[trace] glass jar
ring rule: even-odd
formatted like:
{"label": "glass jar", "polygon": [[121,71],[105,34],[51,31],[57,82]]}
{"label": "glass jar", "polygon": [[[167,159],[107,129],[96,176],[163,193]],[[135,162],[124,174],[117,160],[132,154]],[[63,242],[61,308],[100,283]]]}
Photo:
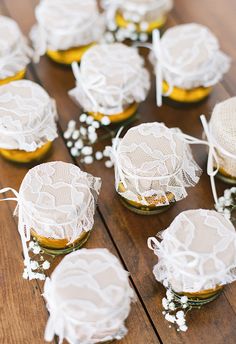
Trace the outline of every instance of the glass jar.
{"label": "glass jar", "polygon": [[[25,164],[36,163],[42,160],[50,153],[54,139],[58,136],[56,123],[57,117],[57,112],[55,102],[40,85],[28,80],[18,80],[9,83],[0,87],[0,124],[0,151],[0,155],[7,160],[20,164]],[[6,102],[6,94],[9,95],[9,100]]]}
{"label": "glass jar", "polygon": [[53,1],[49,0],[41,0],[35,9],[35,15],[37,22],[33,27],[30,33],[31,39],[37,56],[41,56],[45,54],[58,64],[70,65],[73,61],[80,62],[82,56],[92,45],[101,40],[102,37],[105,30],[104,18],[99,13],[97,2],[96,0],[89,0],[85,1],[71,0],[68,2],[57,0]]}
{"label": "glass jar", "polygon": [[218,286],[213,289],[202,290],[202,291],[191,293],[186,292],[180,293],[178,293],[174,292],[175,297],[180,301],[179,303],[181,303],[180,299],[181,299],[182,296],[187,296],[188,298],[188,303],[191,307],[196,308],[198,308],[213,301],[220,296],[224,288],[224,286]]}
{"label": "glass jar", "polygon": [[[150,79],[148,71],[144,66],[144,60],[139,54],[136,48],[130,47],[121,43],[114,43],[110,44],[98,44],[89,49],[84,55],[81,61],[80,66],[76,63],[71,64],[76,81],[76,87],[68,92],[72,98],[85,112],[92,116],[97,120],[102,122],[103,117],[108,117],[111,123],[121,122],[127,120],[137,112],[138,104],[146,99],[150,86]],[[105,57],[106,63],[103,62]]]}

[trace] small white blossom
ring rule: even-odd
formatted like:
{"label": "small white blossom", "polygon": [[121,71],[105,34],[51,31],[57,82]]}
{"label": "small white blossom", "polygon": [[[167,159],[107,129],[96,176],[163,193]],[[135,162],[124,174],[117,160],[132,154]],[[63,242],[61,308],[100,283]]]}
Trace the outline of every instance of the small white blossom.
{"label": "small white blossom", "polygon": [[97,160],[101,160],[103,157],[103,153],[101,151],[97,151],[95,154],[96,161]]}
{"label": "small white blossom", "polygon": [[100,123],[98,121],[94,121],[93,120],[92,125],[95,129],[98,129],[100,127]]}
{"label": "small white blossom", "polygon": [[76,123],[74,120],[70,120],[68,123],[68,128],[71,129],[75,129]]}
{"label": "small white blossom", "polygon": [[24,269],[24,271],[22,275],[22,276],[24,279],[28,279],[28,273],[27,269]]}
{"label": "small white blossom", "polygon": [[33,253],[37,255],[38,254],[42,251],[41,250],[40,246],[34,246],[33,251]]}
{"label": "small white blossom", "polygon": [[78,139],[80,135],[80,131],[79,130],[75,130],[72,135],[72,139],[75,140],[77,140]]}
{"label": "small white blossom", "polygon": [[144,33],[141,33],[139,36],[140,41],[143,42],[147,42],[148,40],[148,34]]}
{"label": "small white blossom", "polygon": [[177,325],[181,327],[182,326],[186,324],[186,322],[184,318],[181,318],[176,320]]}
{"label": "small white blossom", "polygon": [[92,164],[93,162],[93,157],[91,156],[85,156],[84,159],[84,163],[87,164]]}
{"label": "small white blossom", "polygon": [[86,122],[87,116],[88,115],[84,113],[82,114],[81,114],[79,119],[81,123],[82,123]]}
{"label": "small white blossom", "polygon": [[175,323],[176,319],[175,316],[168,313],[165,315],[165,319],[170,322],[173,323]]}
{"label": "small white blossom", "polygon": [[167,290],[166,293],[167,300],[169,301],[173,300],[174,296],[174,294],[169,290]]}
{"label": "small white blossom", "polygon": [[42,267],[44,270],[48,270],[50,267],[50,265],[49,260],[48,262],[47,260],[43,262]]}
{"label": "small white blossom", "polygon": [[85,155],[90,155],[94,152],[93,151],[92,147],[88,146],[84,146],[81,151],[82,154]]}
{"label": "small white blossom", "polygon": [[172,303],[169,303],[169,309],[173,311],[176,309],[174,302],[170,302]]}
{"label": "small white blossom", "polygon": [[231,198],[231,190],[227,189],[224,191],[224,196],[225,200],[227,200]]}
{"label": "small white blossom", "polygon": [[30,241],[28,247],[29,245],[29,249],[33,249],[35,245],[35,242],[34,241]]}
{"label": "small white blossom", "polygon": [[96,132],[92,133],[89,133],[88,135],[88,139],[89,139],[91,143],[93,143],[97,140],[98,136],[97,136]]}
{"label": "small white blossom", "polygon": [[165,310],[168,310],[169,308],[169,303],[167,299],[165,298],[163,298],[162,301],[162,305]]}
{"label": "small white blossom", "polygon": [[35,279],[44,280],[46,279],[46,276],[42,273],[36,273],[35,275]]}
{"label": "small white blossom", "polygon": [[147,32],[145,31],[147,31],[149,26],[148,22],[144,22],[144,21],[140,23],[140,27],[141,31]]}
{"label": "small white blossom", "polygon": [[90,133],[94,133],[96,130],[94,126],[89,126],[88,129],[89,134]]}
{"label": "small white blossom", "polygon": [[63,135],[65,139],[67,139],[71,138],[72,134],[72,131],[70,130],[66,130],[68,131],[65,131]]}
{"label": "small white blossom", "polygon": [[183,303],[183,304],[188,302],[188,297],[187,296],[183,296],[180,298],[180,302]]}
{"label": "small white blossom", "polygon": [[185,317],[185,313],[181,310],[177,312],[176,315],[177,318],[180,319]]}
{"label": "small white blossom", "polygon": [[103,125],[105,125],[106,126],[110,124],[111,122],[109,117],[105,116],[101,119],[102,126]]}
{"label": "small white blossom", "polygon": [[105,160],[105,166],[108,168],[112,168],[113,166],[113,162],[111,160],[107,160],[106,162]]}
{"label": "small white blossom", "polygon": [[80,139],[75,142],[75,146],[77,149],[81,149],[83,146],[83,141]]}
{"label": "small white blossom", "polygon": [[80,130],[81,135],[85,136],[87,133],[87,129],[85,127],[81,127]]}
{"label": "small white blossom", "polygon": [[68,141],[67,143],[67,147],[70,148],[73,146],[73,142],[72,141]]}
{"label": "small white blossom", "polygon": [[189,328],[185,325],[181,326],[179,328],[181,331],[186,332],[188,329]]}
{"label": "small white blossom", "polygon": [[127,27],[127,29],[131,32],[135,32],[136,30],[136,25],[133,23],[129,23]]}
{"label": "small white blossom", "polygon": [[114,36],[113,33],[109,32],[106,32],[104,35],[105,41],[108,43],[113,43],[115,39],[114,40]]}
{"label": "small white blossom", "polygon": [[74,157],[78,157],[79,155],[78,149],[75,147],[73,147],[73,149],[72,147],[70,151],[72,156]]}
{"label": "small white blossom", "polygon": [[88,116],[86,120],[86,124],[89,125],[91,125],[94,120],[94,119],[92,116]]}
{"label": "small white blossom", "polygon": [[104,157],[110,157],[110,147],[107,146],[104,150],[103,153]]}
{"label": "small white blossom", "polygon": [[167,288],[168,288],[168,284],[169,286],[167,279],[163,280],[163,286]]}
{"label": "small white blossom", "polygon": [[37,261],[31,261],[30,264],[31,269],[33,270],[37,270],[39,266],[39,265]]}

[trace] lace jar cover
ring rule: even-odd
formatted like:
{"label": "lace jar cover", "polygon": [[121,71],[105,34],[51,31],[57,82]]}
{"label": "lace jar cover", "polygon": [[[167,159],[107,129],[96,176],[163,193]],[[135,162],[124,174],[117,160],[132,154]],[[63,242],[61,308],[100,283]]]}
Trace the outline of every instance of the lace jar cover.
{"label": "lace jar cover", "polygon": [[55,334],[59,336],[59,343],[62,343],[64,338],[71,344],[79,343],[82,344],[91,344],[104,342],[116,339],[121,339],[127,332],[124,323],[129,314],[131,301],[134,297],[134,292],[129,283],[128,276],[128,272],[124,270],[118,259],[114,256],[106,249],[82,249],[66,256],[53,272],[51,278],[46,280],[44,288],[44,295],[50,315],[45,332],[45,340],[49,341],[53,340]]}
{"label": "lace jar cover", "polygon": [[212,210],[199,209],[184,211],[178,215],[168,228],[159,235],[161,242],[154,238],[148,238],[148,246],[153,249],[158,258],[158,262],[154,267],[153,273],[158,281],[172,287],[175,292],[197,292],[210,289],[214,289],[218,286],[233,282],[236,278],[236,233],[233,224],[222,215]]}
{"label": "lace jar cover", "polygon": [[28,254],[27,243],[30,239],[30,233],[32,229],[40,236],[56,239],[68,239],[68,245],[74,242],[80,235],[84,231],[88,232],[92,229],[94,222],[94,216],[97,197],[101,186],[101,180],[81,171],[76,165],[58,161],[41,164],[29,170],[22,182],[18,192],[10,188],[6,188],[0,191],[0,193],[11,191],[17,196],[13,199],[18,202],[15,213],[18,217],[18,229],[21,236],[26,265],[30,279],[32,278],[29,255]]}
{"label": "lace jar cover", "polygon": [[105,25],[103,17],[99,13],[96,0],[72,0],[68,1],[60,0],[41,0],[35,11],[37,23],[32,29],[30,35],[37,55],[44,55],[47,49],[54,50],[66,50],[75,47],[87,45],[100,40],[103,34]]}
{"label": "lace jar cover", "polygon": [[32,56],[32,50],[28,45],[26,39],[21,32],[19,27],[15,21],[9,18],[4,16],[0,16],[0,79],[4,79],[13,76],[19,72],[25,69],[30,60]]}
{"label": "lace jar cover", "polygon": [[[113,142],[113,146],[109,148],[111,157],[114,163],[115,169],[115,183],[117,192],[123,197],[128,200],[137,202],[143,205],[149,205],[148,200],[151,196],[153,202],[157,201],[157,206],[167,205],[171,202],[181,200],[187,196],[186,188],[194,186],[198,183],[201,173],[201,169],[194,160],[189,146],[183,139],[181,131],[175,128],[169,129],[162,123],[155,122],[153,123],[145,123],[129,129],[125,136],[121,139],[116,138]],[[120,190],[121,182],[126,190]]]}
{"label": "lace jar cover", "polygon": [[[160,107],[162,100],[162,95],[167,96],[171,94],[174,86],[185,89],[191,89],[199,87],[209,87],[214,85],[220,81],[224,73],[228,72],[230,65],[230,61],[229,57],[220,51],[219,43],[217,39],[207,27],[194,23],[190,23],[176,26],[167,30],[161,38],[159,33],[156,29],[153,34],[153,42],[151,58],[152,62],[154,63],[157,81],[157,103]],[[162,94],[162,81],[164,80],[169,84],[169,89],[166,94]]]}
{"label": "lace jar cover", "polygon": [[144,60],[138,53],[136,48],[130,47],[120,43],[106,44],[97,45],[89,49],[83,56],[81,62],[80,69],[76,63],[72,64],[73,69],[76,80],[76,87],[69,92],[70,96],[81,105],[84,110],[90,112],[99,112],[106,115],[113,115],[121,112],[129,105],[135,102],[140,102],[145,100],[150,86],[149,73],[144,67]]}
{"label": "lace jar cover", "polygon": [[142,21],[150,23],[155,21],[166,14],[166,13],[172,9],[173,5],[173,0],[103,0],[103,7],[109,11],[108,17],[113,17],[117,10],[121,10],[124,17],[127,20],[138,22],[142,22]]}
{"label": "lace jar cover", "polygon": [[213,163],[218,166],[219,170],[223,170],[222,172],[232,177],[236,178],[236,97],[234,97],[215,105],[209,124],[210,140],[212,140],[214,145],[216,148],[217,161]]}
{"label": "lace jar cover", "polygon": [[49,141],[53,141],[58,136],[56,123],[57,115],[56,107],[54,99],[50,98],[46,91],[41,86],[29,80],[18,80],[1,86],[0,91],[0,147],[6,149],[17,149],[29,152],[34,151]]}

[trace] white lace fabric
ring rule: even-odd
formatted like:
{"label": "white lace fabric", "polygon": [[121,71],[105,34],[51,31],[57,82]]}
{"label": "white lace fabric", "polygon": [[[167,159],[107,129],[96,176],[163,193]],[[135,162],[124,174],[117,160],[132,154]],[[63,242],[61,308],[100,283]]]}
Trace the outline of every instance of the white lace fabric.
{"label": "white lace fabric", "polygon": [[26,68],[29,63],[32,56],[32,51],[28,44],[26,39],[21,32],[19,27],[15,21],[10,18],[4,16],[0,16],[0,79],[3,79],[14,76],[16,74]]}
{"label": "white lace fabric", "polygon": [[82,171],[77,167],[71,164],[62,162],[52,162],[39,165],[31,169],[26,175],[21,185],[19,192],[19,196],[22,201],[22,220],[26,228],[34,230],[38,235],[49,238],[60,239],[68,239],[68,245],[78,239],[83,231],[89,232],[92,228],[94,223],[94,216],[97,197],[99,193],[101,182],[100,178],[96,178]]}
{"label": "white lace fabric", "polygon": [[213,289],[218,286],[227,284],[236,280],[236,233],[233,224],[222,215],[212,210],[199,209],[195,210],[188,210],[180,213],[166,230],[161,233],[161,242],[154,238],[149,238],[149,247],[153,249],[158,258],[158,262],[154,267],[153,271],[156,279],[161,283],[166,282],[177,292],[198,292],[204,290]]}
{"label": "white lace fabric", "polygon": [[135,22],[145,22],[150,23],[155,21],[164,16],[172,9],[173,5],[173,0],[103,0],[103,6],[107,11],[111,11],[114,13],[119,9],[126,20],[130,20],[132,22],[135,18]]}
{"label": "white lace fabric", "polygon": [[157,86],[160,93],[162,89],[162,79],[168,83],[169,87],[168,95],[171,93],[174,86],[188,90],[198,87],[209,87],[218,83],[229,69],[230,65],[230,58],[220,50],[218,39],[214,35],[207,27],[194,23],[177,25],[169,29],[160,38],[157,30],[154,34],[153,39],[153,51],[151,59],[155,66],[155,70],[157,78]]}
{"label": "white lace fabric", "polygon": [[99,13],[96,0],[72,0],[68,1],[60,0],[41,0],[35,11],[37,23],[32,29],[30,35],[36,52],[39,56],[44,55],[47,50],[66,50],[75,47],[83,46],[100,40],[104,31],[104,21],[103,16]]}
{"label": "white lace fabric", "polygon": [[215,145],[216,149],[219,168],[224,170],[227,174],[233,177],[236,177],[236,119],[236,97],[232,97],[220,103],[215,106],[209,123],[209,129]]}
{"label": "white lace fabric", "polygon": [[[179,201],[187,196],[186,188],[195,186],[198,182],[201,174],[201,169],[194,160],[189,146],[182,137],[181,131],[175,128],[169,129],[162,123],[155,122],[153,123],[145,123],[129,129],[122,139],[116,138],[110,151],[111,159],[113,160],[115,168],[115,183],[117,192],[123,197],[128,200],[137,202],[143,205],[149,205],[149,199],[158,206],[168,205],[170,202]],[[121,183],[125,189],[125,191],[120,188]]]}
{"label": "white lace fabric", "polygon": [[74,64],[73,69],[76,80],[76,87],[68,93],[85,111],[99,112],[108,115],[113,115],[122,112],[128,106],[135,102],[139,103],[145,100],[150,87],[149,73],[144,67],[144,60],[138,53],[136,48],[129,47],[121,43],[116,43],[112,44],[104,44],[96,45],[89,49],[83,56],[81,62],[80,67]]}
{"label": "white lace fabric", "polygon": [[55,334],[59,336],[60,344],[62,343],[64,338],[71,344],[79,343],[82,344],[91,344],[100,343],[116,339],[121,339],[127,332],[124,323],[129,314],[131,301],[134,299],[134,292],[129,283],[128,272],[124,270],[118,259],[106,249],[82,249],[66,256],[53,272],[50,279],[46,280],[44,288],[44,295],[50,315],[45,332],[45,340],[49,341],[53,340]]}
{"label": "white lace fabric", "polygon": [[40,85],[28,80],[21,80],[11,82],[5,85],[1,86],[0,91],[0,147],[6,149],[17,149],[27,151],[27,152],[34,151],[49,141],[53,141],[58,136],[56,123],[57,113],[55,102]]}

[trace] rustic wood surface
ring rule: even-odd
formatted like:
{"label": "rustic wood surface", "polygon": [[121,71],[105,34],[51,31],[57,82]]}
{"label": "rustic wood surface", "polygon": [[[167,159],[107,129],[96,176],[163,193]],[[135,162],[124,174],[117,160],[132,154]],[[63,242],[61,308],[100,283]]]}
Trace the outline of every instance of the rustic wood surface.
{"label": "rustic wood surface", "polygon": [[[152,270],[157,258],[146,246],[147,238],[166,228],[182,210],[198,208],[214,208],[208,176],[204,173],[197,187],[189,191],[189,196],[161,215],[146,217],[134,214],[122,206],[114,190],[114,176],[113,169],[107,169],[102,162],[97,162],[92,165],[82,166],[80,162],[71,157],[61,134],[66,128],[68,120],[77,119],[80,111],[66,94],[74,85],[74,79],[70,68],[61,67],[44,56],[38,65],[30,64],[26,77],[41,84],[57,102],[60,118],[58,128],[61,137],[55,141],[53,152],[49,159],[73,162],[88,172],[102,177],[103,183],[93,233],[85,247],[107,247],[120,258],[125,267],[130,273],[130,280],[137,294],[137,303],[133,305],[127,324],[129,332],[120,344],[212,344],[236,344],[236,284],[228,285],[218,300],[206,306],[200,311],[196,310],[191,312],[188,318],[189,329],[187,333],[177,333],[174,328],[168,328],[168,323],[163,319],[161,301],[164,294],[164,288],[155,281]],[[0,203],[1,250],[0,255],[1,263],[0,288],[1,306],[0,319],[0,344],[44,344],[43,334],[48,314],[42,297],[43,283],[35,281],[28,282],[22,279],[23,262],[20,240],[17,230],[17,222],[12,216],[14,202]],[[175,0],[175,7],[169,18],[167,26],[195,21],[210,27],[220,39],[222,49],[232,57],[232,68],[221,83],[216,86],[213,93],[206,102],[191,109],[175,109],[164,104],[160,110],[155,105],[154,81],[148,99],[140,107],[141,120],[136,122],[163,121],[170,127],[179,127],[188,134],[201,137],[202,130],[199,119],[201,112],[209,117],[213,107],[216,103],[229,97],[235,95],[236,79],[236,28],[235,24],[236,4],[235,0]],[[11,17],[18,22],[23,32],[27,34],[34,21],[34,10],[37,0],[0,0],[0,13]],[[10,186],[18,190],[27,169],[17,167],[0,159],[0,188]],[[205,171],[207,154],[204,148],[195,146],[193,150],[197,161]],[[219,195],[228,186],[217,180]],[[57,343],[56,337],[53,343]]]}

